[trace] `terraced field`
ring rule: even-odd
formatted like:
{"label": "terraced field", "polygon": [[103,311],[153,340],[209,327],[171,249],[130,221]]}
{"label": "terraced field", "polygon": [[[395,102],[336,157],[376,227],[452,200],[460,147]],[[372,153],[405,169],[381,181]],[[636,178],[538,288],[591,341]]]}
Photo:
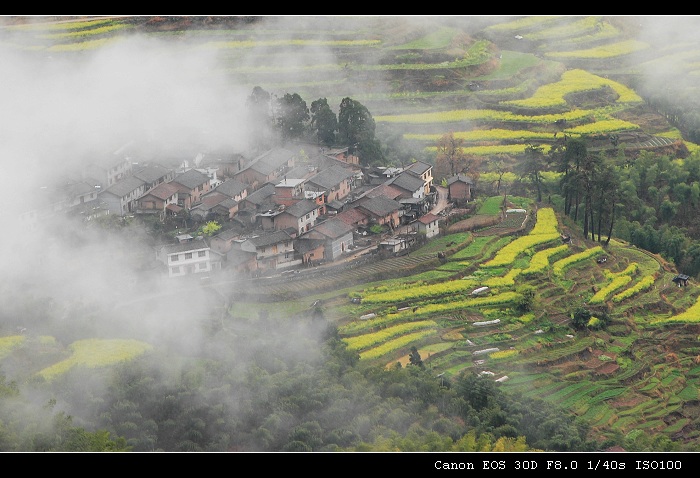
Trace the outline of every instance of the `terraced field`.
{"label": "terraced field", "polygon": [[[246,94],[258,85],[278,97],[296,92],[308,103],[323,97],[334,107],[346,96],[362,102],[374,116],[379,138],[392,138],[393,160],[434,160],[436,140],[448,132],[463,140],[466,153],[488,159],[477,184],[483,197],[489,195],[499,172],[490,169],[497,161],[513,168],[529,144],[556,147],[565,136],[587,138],[591,151],[652,150],[683,157],[697,148],[632,89],[647,72],[663,70],[675,80],[698,75],[700,50],[674,35],[645,36],[644,28],[613,17],[493,17],[441,18],[421,25],[404,18],[295,18],[292,24],[275,17],[262,23],[188,22],[156,17],[133,17],[3,25],[6,47],[38,59],[85,59],[90,53],[128,45],[136,32],[153,41],[157,50],[176,43],[183,52],[215,59],[213,68],[202,68],[200,74]],[[539,273],[525,274],[536,254],[562,245],[557,240],[537,244],[519,252],[506,266],[482,267],[514,240],[518,221],[527,233],[535,226],[511,215],[512,223],[480,228],[456,228],[407,256],[379,261],[369,258],[321,271],[307,271],[294,278],[262,280],[246,284],[221,284],[220,294],[236,303],[226,320],[267,314],[287,317],[319,311],[337,326],[345,339],[365,339],[369,347],[356,346],[364,364],[388,367],[405,364],[409,348],[415,345],[431,371],[448,379],[467,369],[498,381],[503,389],[544,397],[594,425],[600,435],[652,430],[680,439],[697,440],[699,431],[700,350],[694,305],[700,293],[695,285],[678,289],[671,281],[676,272],[657,257],[616,241],[603,251],[609,260],[600,264],[593,255],[555,272],[554,263],[599,246],[582,239],[568,224],[565,231],[574,238],[567,250],[547,256],[547,266]],[[611,282],[608,274],[620,274],[633,264],[637,264],[629,282],[593,307],[589,300]],[[581,328],[572,327],[572,314],[580,306],[601,317]],[[647,277],[653,283],[616,301],[616,295],[633,289]],[[417,322],[422,328],[401,334],[392,332]],[[516,176],[509,168],[502,178],[510,182]],[[437,260],[437,252],[446,252],[446,261]],[[488,286],[483,296],[471,293]],[[556,232],[565,230],[559,217]]]}
{"label": "terraced field", "polygon": [[[515,270],[525,270],[536,252],[562,248],[558,239],[520,252],[508,267],[483,267],[509,244],[514,244],[513,236],[488,235],[487,230],[478,235],[471,233],[449,234],[407,256],[369,264],[358,263],[333,272],[333,285],[319,290],[324,279],[312,278],[283,283],[266,283],[264,291],[288,299],[276,304],[256,305],[270,313],[284,314],[283,309],[319,308],[328,319],[337,323],[341,334],[357,350],[363,363],[387,367],[406,366],[410,347],[416,347],[430,371],[447,379],[467,370],[500,382],[502,389],[533,394],[559,405],[593,424],[595,432],[602,436],[650,428],[676,438],[694,439],[700,377],[696,374],[700,353],[697,339],[700,327],[694,323],[674,324],[671,319],[682,311],[667,305],[680,296],[693,303],[700,294],[698,287],[677,288],[671,280],[674,274],[660,258],[615,240],[604,252],[607,261],[599,263],[596,254],[568,264],[561,275],[554,274],[554,264],[599,246],[577,237],[560,252],[550,255],[547,270],[533,275],[513,274]],[[591,298],[622,273],[632,277],[622,288],[631,289],[646,277],[653,277],[653,285],[616,302],[612,293],[601,303],[593,305]],[[579,306],[609,319],[602,328],[591,322],[581,330],[572,324],[572,315]],[[517,305],[525,286],[535,291],[531,310],[520,310]],[[402,271],[389,280],[374,280],[388,270]],[[435,250],[449,251],[445,262],[434,259]],[[485,284],[494,284],[480,295],[472,293]],[[446,275],[429,275],[437,271],[448,271]],[[512,284],[502,279],[512,275]],[[407,330],[420,325],[420,331]]]}

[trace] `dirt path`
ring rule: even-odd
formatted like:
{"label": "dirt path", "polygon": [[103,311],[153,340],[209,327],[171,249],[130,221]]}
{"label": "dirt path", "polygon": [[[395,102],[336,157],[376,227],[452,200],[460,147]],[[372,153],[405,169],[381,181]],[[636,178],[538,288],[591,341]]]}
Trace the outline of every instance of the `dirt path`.
{"label": "dirt path", "polygon": [[453,224],[448,227],[448,233],[454,233],[467,231],[471,231],[475,229],[494,225],[501,222],[501,216],[496,216],[476,215]]}

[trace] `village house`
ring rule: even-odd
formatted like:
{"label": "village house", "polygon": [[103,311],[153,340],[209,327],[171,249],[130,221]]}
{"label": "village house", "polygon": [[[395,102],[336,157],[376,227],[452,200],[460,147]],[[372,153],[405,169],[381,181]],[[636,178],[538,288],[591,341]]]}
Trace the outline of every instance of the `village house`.
{"label": "village house", "polygon": [[257,252],[250,252],[235,248],[231,248],[226,254],[225,257],[224,266],[227,271],[248,275],[253,275],[257,273],[258,269]]}
{"label": "village house", "polygon": [[366,168],[366,183],[371,186],[377,186],[385,183],[391,178],[395,177],[403,171],[403,168],[395,167],[374,166]]}
{"label": "village house", "polygon": [[235,218],[242,224],[246,226],[251,226],[257,224],[259,219],[259,214],[275,210],[278,206],[275,201],[275,184],[267,183],[257,190],[251,193],[239,203],[238,215]]}
{"label": "village house", "polygon": [[212,252],[206,239],[200,238],[176,244],[163,245],[156,249],[156,259],[163,263],[167,267],[168,273],[168,277],[173,278],[187,275],[207,273],[221,268],[221,256],[215,252]]}
{"label": "village house", "polygon": [[233,177],[242,170],[246,162],[244,155],[239,153],[219,152],[213,151],[215,152],[208,152],[203,154],[198,166],[201,168],[205,168],[216,169],[218,173],[218,178],[224,181]]}
{"label": "village house", "polygon": [[243,251],[252,252],[256,254],[257,270],[275,270],[294,266],[301,263],[301,259],[296,259],[294,247],[294,240],[285,230],[279,230],[268,234],[264,234],[249,238],[239,242],[234,242],[234,247],[238,248]]}
{"label": "village house", "polygon": [[353,244],[353,227],[337,218],[331,218],[317,225],[303,237],[310,240],[320,240],[324,242],[323,252],[325,260],[332,261],[336,260],[343,254],[348,251]]}
{"label": "village house", "polygon": [[58,187],[58,192],[54,205],[54,209],[58,211],[67,211],[78,205],[92,202],[97,199],[100,188],[86,181],[81,181],[67,180],[64,184]]}
{"label": "village house", "polygon": [[248,196],[248,186],[235,179],[228,179],[222,182],[208,192],[202,195],[200,202],[192,207],[191,214],[194,219],[200,221],[210,220],[225,221],[233,219],[238,212],[240,202]]}
{"label": "village house", "polygon": [[433,186],[432,165],[420,161],[416,161],[409,166],[403,170],[409,173],[413,174],[420,178],[424,183],[424,196],[430,195]]}
{"label": "village house", "polygon": [[343,148],[336,148],[328,150],[324,150],[323,153],[327,156],[346,163],[354,165],[359,166],[359,158],[357,155],[349,153],[349,147],[345,147]]}
{"label": "village house", "polygon": [[234,241],[241,239],[241,232],[233,228],[229,228],[222,231],[209,238],[209,242],[212,249],[213,250],[221,254],[225,254],[232,249]]}
{"label": "village house", "polygon": [[420,199],[426,197],[424,180],[417,176],[408,172],[402,172],[402,173],[386,181],[386,184],[390,185],[402,191],[401,198],[413,198]]}
{"label": "village house", "polygon": [[191,208],[190,214],[193,219],[199,222],[214,220],[218,222],[228,221],[234,217],[238,211],[238,202],[223,194],[213,191],[203,196],[200,202]]}
{"label": "village house", "polygon": [[144,181],[146,191],[147,191],[162,183],[171,181],[175,176],[175,171],[158,164],[154,164],[141,167],[133,172],[133,176]]}
{"label": "village house", "polygon": [[181,186],[178,195],[178,205],[186,209],[191,209],[196,204],[200,202],[203,195],[210,191],[210,178],[205,174],[194,169],[190,169],[183,173],[177,175],[171,182]]}
{"label": "village house", "polygon": [[162,220],[167,214],[172,215],[182,210],[178,205],[178,193],[180,186],[173,183],[164,182],[159,184],[146,192],[138,199],[136,213],[147,214],[151,213],[158,214]]}
{"label": "village house", "polygon": [[354,207],[350,207],[337,214],[336,218],[355,228],[361,228],[363,229],[369,226],[372,216],[368,213],[359,208]]}
{"label": "village house", "polygon": [[275,184],[275,202],[280,205],[289,206],[304,198],[304,187],[305,179],[286,179],[286,178]]}
{"label": "village house", "polygon": [[263,215],[261,217],[263,229],[271,229],[280,230],[289,228],[296,229],[298,236],[308,231],[313,227],[317,220],[324,212],[324,205],[316,203],[317,201],[310,199],[302,199],[294,204],[281,210],[267,216]]}
{"label": "village house", "polygon": [[418,233],[425,235],[426,239],[429,239],[438,235],[440,231],[439,230],[439,225],[440,217],[432,213],[428,213],[418,218],[417,223],[417,229]]}
{"label": "village house", "polygon": [[91,162],[85,166],[82,172],[83,179],[96,182],[103,189],[111,186],[121,180],[132,175],[133,169],[133,165],[130,158],[118,152],[112,154],[108,154],[98,159]]}
{"label": "village house", "polygon": [[467,176],[460,174],[455,175],[447,179],[448,191],[448,199],[455,202],[466,202],[472,199],[472,188],[474,184],[473,180]]}
{"label": "village house", "polygon": [[135,212],[137,208],[138,200],[145,192],[145,187],[146,183],[142,180],[133,176],[129,176],[118,181],[107,188],[100,191],[98,196],[105,204],[110,214],[116,214],[120,216],[124,216]]}
{"label": "village house", "polygon": [[321,238],[316,239],[309,237],[309,233],[295,239],[294,246],[296,253],[301,256],[303,264],[309,266],[317,264],[324,260],[325,248],[327,240],[325,236]]}
{"label": "village house", "polygon": [[380,196],[372,198],[361,198],[351,204],[368,215],[371,222],[381,225],[386,225],[393,229],[400,225],[401,204],[399,202]]}
{"label": "village house", "polygon": [[254,191],[261,185],[270,182],[275,182],[291,169],[295,166],[295,156],[293,152],[287,149],[281,148],[276,148],[266,152],[255,158],[252,162],[239,172],[235,174],[234,178],[245,184],[250,185]]}
{"label": "village house", "polygon": [[348,168],[336,165],[326,169],[322,170],[307,180],[304,187],[306,192],[312,192],[325,193],[327,202],[345,199],[351,192],[354,181],[355,172]]}

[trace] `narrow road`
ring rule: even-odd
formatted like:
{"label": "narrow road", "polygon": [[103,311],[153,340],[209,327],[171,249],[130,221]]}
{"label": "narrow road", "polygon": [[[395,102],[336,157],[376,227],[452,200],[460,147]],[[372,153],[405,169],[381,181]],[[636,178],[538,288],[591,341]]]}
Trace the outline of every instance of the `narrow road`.
{"label": "narrow road", "polygon": [[437,200],[435,206],[431,209],[430,213],[437,215],[447,207],[448,203],[448,189],[441,186],[436,186],[437,194]]}

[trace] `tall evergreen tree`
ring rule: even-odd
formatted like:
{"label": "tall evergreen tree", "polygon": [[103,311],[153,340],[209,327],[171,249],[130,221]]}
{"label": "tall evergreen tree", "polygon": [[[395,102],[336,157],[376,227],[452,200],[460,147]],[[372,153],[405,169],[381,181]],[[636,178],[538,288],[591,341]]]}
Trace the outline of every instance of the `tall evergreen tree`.
{"label": "tall evergreen tree", "polygon": [[358,101],[345,97],[340,104],[338,118],[338,125],[339,141],[343,144],[348,147],[350,154],[357,154],[362,165],[368,165],[377,163],[384,164],[385,160],[379,142],[375,137],[376,124],[367,108]]}
{"label": "tall evergreen tree", "polygon": [[249,132],[252,147],[259,150],[268,148],[272,139],[273,125],[271,94],[259,86],[255,86],[246,102]]}
{"label": "tall evergreen tree", "polygon": [[315,133],[319,144],[329,147],[333,146],[336,141],[336,134],[338,130],[338,122],[336,114],[332,110],[329,105],[326,98],[321,98],[312,102],[310,110],[311,116],[311,128]]}
{"label": "tall evergreen tree", "polygon": [[295,93],[291,94],[287,93],[276,101],[275,118],[275,125],[284,140],[302,139],[310,119],[309,110],[306,103],[299,94]]}

